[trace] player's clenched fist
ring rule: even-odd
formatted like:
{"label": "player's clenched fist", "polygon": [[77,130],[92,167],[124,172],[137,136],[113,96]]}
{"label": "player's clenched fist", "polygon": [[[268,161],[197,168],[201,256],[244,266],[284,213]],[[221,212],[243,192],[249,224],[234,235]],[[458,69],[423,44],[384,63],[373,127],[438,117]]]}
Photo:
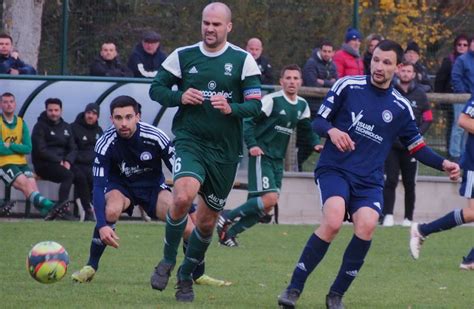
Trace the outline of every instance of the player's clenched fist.
{"label": "player's clenched fist", "polygon": [[458,164],[454,162],[448,160],[444,160],[443,163],[443,169],[449,174],[449,178],[454,181],[458,179],[460,176],[460,168]]}
{"label": "player's clenched fist", "polygon": [[331,141],[338,149],[338,150],[342,152],[351,151],[355,149],[355,144],[347,133],[340,130],[336,128],[333,128],[328,131],[329,138],[330,136]]}
{"label": "player's clenched fist", "polygon": [[198,90],[193,88],[188,88],[183,94],[181,98],[181,102],[186,105],[187,104],[194,105],[201,104],[204,100],[204,98],[201,91]]}

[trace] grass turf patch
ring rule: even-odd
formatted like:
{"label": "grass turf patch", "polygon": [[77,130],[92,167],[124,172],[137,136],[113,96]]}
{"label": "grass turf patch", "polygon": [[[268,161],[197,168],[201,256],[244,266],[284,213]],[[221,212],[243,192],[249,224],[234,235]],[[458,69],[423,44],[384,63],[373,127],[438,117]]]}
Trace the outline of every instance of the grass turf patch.
{"label": "grass turf patch", "polygon": [[[152,290],[149,284],[150,274],[162,255],[164,224],[119,222],[117,227],[120,243],[120,249],[107,248],[94,280],[87,284],[73,284],[69,276],[87,262],[93,224],[72,222],[46,222],[34,220],[12,222],[0,221],[1,248],[0,261],[0,290],[2,308],[170,308],[277,308],[277,296],[288,283],[297,260],[314,227],[307,225],[258,225],[239,236],[240,248],[230,248],[219,246],[215,238],[206,257],[206,274],[218,278],[224,278],[233,282],[231,287],[194,286],[196,298],[192,304],[178,304],[174,298],[175,273],[171,279],[168,288],[163,292]],[[347,308],[473,308],[474,272],[460,271],[458,267],[462,256],[468,252],[473,243],[473,227],[463,227],[430,236],[424,245],[419,261],[412,260],[408,252],[408,229],[400,227],[386,228],[379,227],[376,233],[364,266],[344,298]],[[352,236],[352,225],[345,225],[331,246],[325,258],[309,278],[304,291],[298,303],[298,308],[324,308],[324,298],[337,273],[346,246]],[[65,278],[58,283],[47,285],[36,282],[28,274],[25,263],[28,252],[35,243],[46,240],[54,240],[63,245],[69,253],[71,261]],[[178,264],[183,258],[181,251],[178,258]]]}

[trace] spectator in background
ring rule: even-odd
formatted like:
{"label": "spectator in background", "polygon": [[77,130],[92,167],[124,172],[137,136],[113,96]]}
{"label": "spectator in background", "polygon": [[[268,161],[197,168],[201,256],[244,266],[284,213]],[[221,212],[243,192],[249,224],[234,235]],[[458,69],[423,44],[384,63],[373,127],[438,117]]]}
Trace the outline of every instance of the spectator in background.
{"label": "spectator in background", "polygon": [[353,75],[364,75],[364,65],[360,56],[361,34],[357,29],[353,28],[349,28],[345,35],[345,42],[342,46],[341,49],[336,52],[333,58],[333,60],[337,68],[337,72],[338,78]]}
{"label": "spectator in background", "polygon": [[314,49],[310,58],[306,62],[303,69],[303,85],[311,87],[331,87],[335,82],[337,78],[337,72],[336,65],[333,63],[332,59],[334,55],[334,49],[333,44],[329,41],[323,41],[318,48]]}
{"label": "spectator in background", "polygon": [[[457,58],[454,63],[451,76],[451,81],[454,94],[455,93],[466,93],[474,95],[474,39],[472,36],[469,40],[469,48],[467,52]],[[465,144],[464,138],[464,134],[456,134],[455,130],[452,130],[450,147],[449,152],[453,159],[459,159]],[[463,109],[463,105],[457,104],[454,107],[454,113],[456,121],[457,121]]]}
{"label": "spectator in background", "polygon": [[[26,198],[27,198],[46,220],[55,218],[67,206],[64,202],[56,204],[40,194],[36,181],[32,172],[28,166],[26,155],[31,152],[32,145],[28,127],[21,117],[15,115],[16,103],[15,97],[12,93],[6,92],[1,95],[1,106],[2,114],[0,117],[0,177],[6,186],[10,186],[22,192]],[[6,201],[0,207],[0,214],[8,213],[10,208],[15,205]]]}
{"label": "spectator in background", "polygon": [[[324,40],[319,46],[320,47],[313,49],[311,57],[306,62],[303,68],[303,86],[314,87],[331,87],[335,82],[337,78],[337,71],[336,66],[332,60],[334,53],[334,47],[331,41]],[[297,154],[298,166],[298,171],[303,171],[303,164],[313,152],[313,148],[310,141],[306,140],[300,126],[297,126],[297,135],[296,146],[298,150]],[[321,103],[321,99],[312,97],[307,98],[311,113],[311,119],[314,119]]]}
{"label": "spectator in background", "polygon": [[383,36],[373,33],[366,37],[366,50],[363,56],[364,72],[365,75],[370,75],[370,65],[372,57],[373,52],[378,43],[384,39]]}
{"label": "spectator in background", "polygon": [[[35,171],[42,179],[48,180],[60,184],[58,196],[59,202],[63,202],[68,201],[70,190],[74,180],[74,174],[72,167],[77,155],[77,150],[70,125],[62,119],[62,101],[57,98],[48,98],[45,102],[45,110],[40,114],[32,132],[32,160]],[[67,211],[63,218],[72,219]],[[85,187],[86,183],[76,183],[77,186]]]}
{"label": "spectator in background", "polygon": [[144,32],[144,34],[141,42],[136,45],[128,61],[128,67],[133,73],[133,77],[148,78],[153,78],[157,73],[158,69],[167,56],[161,49],[161,36],[157,32],[151,31]]}
{"label": "spectator in background", "polygon": [[36,70],[32,66],[27,64],[18,58],[18,53],[13,51],[13,41],[11,36],[2,32],[0,35],[0,74],[23,75],[23,74],[34,75],[36,74]]}
{"label": "spectator in background", "polygon": [[[411,226],[415,205],[415,189],[418,166],[417,161],[402,144],[398,138],[394,143],[385,161],[385,171],[386,177],[384,185],[384,189],[383,226],[394,226],[393,212],[396,195],[396,188],[398,184],[400,171],[405,192],[405,209],[404,220],[402,225],[406,227]],[[398,67],[397,78],[395,82],[395,88],[409,101],[415,117],[417,126],[421,135],[425,134],[432,122],[433,118],[431,108],[425,92],[415,80],[416,74],[413,64],[405,60],[400,67]]]}
{"label": "spectator in background", "polygon": [[429,79],[428,74],[428,70],[425,65],[424,66],[420,60],[420,49],[417,43],[413,41],[409,41],[405,50],[404,56],[404,60],[408,61],[414,65],[416,73],[416,81],[421,85],[422,89],[426,92],[432,92],[432,86]]}
{"label": "spectator in background", "polygon": [[273,71],[268,59],[264,56],[262,56],[263,49],[263,45],[260,39],[256,38],[252,38],[247,41],[246,49],[254,58],[261,72],[260,80],[262,84],[269,85],[273,85]]}
{"label": "spectator in background", "polygon": [[100,55],[96,57],[90,66],[90,75],[93,76],[125,77],[132,77],[133,74],[128,67],[122,64],[119,59],[117,50],[116,45],[112,42],[104,42],[101,47]]}
{"label": "spectator in background", "polygon": [[[86,186],[85,188],[79,188],[75,186],[74,198],[81,203],[80,207],[84,210],[84,217],[81,216],[81,221],[94,221],[94,214],[91,205],[91,197],[93,186],[93,181],[92,168],[95,155],[94,149],[96,142],[103,133],[103,129],[99,126],[98,121],[100,113],[100,106],[94,103],[89,103],[83,112],[79,113],[71,126],[74,139],[77,149],[77,156],[74,163],[75,167],[74,169],[75,177],[84,178]],[[81,190],[85,191],[83,195]]]}
{"label": "spectator in background", "polygon": [[[461,55],[467,52],[469,38],[464,34],[460,34],[455,39],[453,43],[453,51],[446,57],[442,61],[441,66],[436,74],[436,76],[434,88],[435,92],[442,93],[452,93],[453,91],[451,80],[451,74],[453,65],[456,59]],[[446,144],[450,157],[455,160],[459,160],[462,147],[461,138],[464,134],[464,130],[458,126],[456,122],[461,112],[464,105],[462,104],[440,104],[440,109],[446,113]],[[451,143],[451,135],[455,136],[454,140],[457,141],[455,145]]]}

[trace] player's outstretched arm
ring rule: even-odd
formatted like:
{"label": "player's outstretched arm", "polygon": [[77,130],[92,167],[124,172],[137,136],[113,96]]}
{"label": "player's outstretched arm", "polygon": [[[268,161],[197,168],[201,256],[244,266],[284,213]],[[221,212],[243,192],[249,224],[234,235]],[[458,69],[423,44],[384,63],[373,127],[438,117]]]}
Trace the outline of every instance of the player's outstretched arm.
{"label": "player's outstretched arm", "polygon": [[460,168],[458,164],[456,163],[445,159],[442,164],[443,168],[444,171],[448,174],[450,179],[454,181],[458,180],[460,176]]}

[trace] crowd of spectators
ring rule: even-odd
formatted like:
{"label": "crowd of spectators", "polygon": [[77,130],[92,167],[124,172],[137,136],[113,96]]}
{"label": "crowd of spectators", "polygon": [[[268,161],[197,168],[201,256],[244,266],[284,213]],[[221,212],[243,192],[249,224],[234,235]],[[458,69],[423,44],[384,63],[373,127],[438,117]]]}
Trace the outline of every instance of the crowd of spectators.
{"label": "crowd of spectators", "polygon": [[[32,159],[36,174],[43,179],[60,183],[59,196],[60,201],[68,198],[71,185],[75,184],[74,197],[83,210],[85,220],[93,220],[90,191],[91,191],[92,174],[89,168],[93,159],[93,146],[103,130],[97,125],[100,109],[95,103],[88,104],[83,112],[79,114],[73,124],[66,123],[61,117],[62,103],[60,99],[50,98],[45,103],[45,110],[38,118],[38,122],[34,127],[32,133]],[[374,48],[385,38],[381,34],[372,33],[365,38],[365,50],[361,55],[362,34],[356,28],[348,28],[344,36],[344,41],[340,47],[329,40],[323,40],[312,51],[303,68],[303,86],[330,88],[338,79],[351,75],[370,75],[370,64]],[[474,64],[471,56],[459,57],[468,52],[471,39],[462,33],[454,39],[452,52],[443,59],[433,85],[428,77],[429,73],[422,59],[423,52],[415,41],[407,41],[404,57],[406,65],[410,64],[414,71],[414,79],[409,81],[410,89],[397,89],[408,98],[414,89],[422,94],[432,91],[443,93],[473,93],[472,78],[468,73]],[[146,31],[134,48],[125,65],[121,61],[116,42],[104,41],[97,56],[91,62],[88,73],[92,76],[154,78],[167,55],[162,49],[160,34],[154,31]],[[14,49],[12,36],[0,33],[0,74],[37,74],[34,67],[20,60],[19,52]],[[446,143],[450,158],[458,162],[463,148],[463,130],[457,126],[456,120],[462,110],[463,104],[442,104],[447,126]],[[260,38],[254,37],[247,41],[245,48],[255,59],[261,72],[261,80],[264,85],[274,85],[273,69],[270,59],[263,54],[263,43]],[[301,172],[304,163],[312,152],[310,145],[297,134],[298,168]],[[319,98],[308,98],[312,118],[314,118],[321,103]],[[418,98],[412,100],[415,109]],[[409,213],[406,220],[411,220],[413,215]],[[397,186],[391,181],[390,188]],[[394,81],[400,83],[399,79]]]}

